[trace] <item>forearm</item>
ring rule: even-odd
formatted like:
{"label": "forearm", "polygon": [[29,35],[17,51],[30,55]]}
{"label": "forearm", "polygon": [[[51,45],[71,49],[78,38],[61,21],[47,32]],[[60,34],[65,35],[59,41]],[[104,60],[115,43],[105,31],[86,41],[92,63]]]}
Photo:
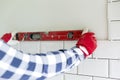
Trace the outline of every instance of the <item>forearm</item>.
{"label": "forearm", "polygon": [[28,80],[26,79],[35,80],[33,79],[43,80],[45,78],[53,76],[57,74],[65,71],[75,66],[79,61],[84,60],[84,56],[82,51],[78,48],[73,48],[69,50],[64,50],[56,51],[45,53],[31,55],[29,54],[25,54],[19,51],[18,51],[11,47],[1,41],[0,42],[0,69],[1,73],[0,74],[1,78],[11,79],[16,80]]}

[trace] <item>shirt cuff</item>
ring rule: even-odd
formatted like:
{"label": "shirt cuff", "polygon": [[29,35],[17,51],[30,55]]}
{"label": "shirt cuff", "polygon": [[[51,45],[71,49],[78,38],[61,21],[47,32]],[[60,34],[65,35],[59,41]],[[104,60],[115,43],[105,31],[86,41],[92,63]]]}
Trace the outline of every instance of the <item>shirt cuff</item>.
{"label": "shirt cuff", "polygon": [[85,59],[85,56],[83,51],[79,48],[74,48],[74,49],[78,54],[80,57],[79,58],[81,61]]}
{"label": "shirt cuff", "polygon": [[89,54],[85,47],[81,46],[79,48],[83,51],[85,51],[83,52],[87,55],[89,55]]}

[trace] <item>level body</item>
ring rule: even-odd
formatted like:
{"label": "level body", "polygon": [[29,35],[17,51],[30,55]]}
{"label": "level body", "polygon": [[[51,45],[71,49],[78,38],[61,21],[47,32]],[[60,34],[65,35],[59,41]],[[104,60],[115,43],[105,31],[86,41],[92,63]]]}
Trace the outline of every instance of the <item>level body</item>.
{"label": "level body", "polygon": [[18,32],[15,36],[16,40],[23,41],[47,41],[45,40],[49,41],[64,40],[78,40],[82,34],[83,30],[68,30],[64,31],[56,31],[42,32]]}

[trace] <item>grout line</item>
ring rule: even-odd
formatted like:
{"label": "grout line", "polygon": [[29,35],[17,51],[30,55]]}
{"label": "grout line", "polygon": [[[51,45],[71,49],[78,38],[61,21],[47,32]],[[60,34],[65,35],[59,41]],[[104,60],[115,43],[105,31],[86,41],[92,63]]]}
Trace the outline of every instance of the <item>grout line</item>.
{"label": "grout line", "polygon": [[94,80],[94,77],[92,75],[92,80]]}
{"label": "grout line", "polygon": [[85,76],[93,77],[91,76],[93,75],[89,75],[79,74],[67,73],[66,74],[76,75]]}
{"label": "grout line", "polygon": [[114,0],[116,1],[111,1],[114,2],[120,2],[120,0]]}
{"label": "grout line", "polygon": [[91,56],[92,60],[94,57],[93,53]]}
{"label": "grout line", "polygon": [[94,80],[94,77],[97,78],[109,79],[120,80],[119,78],[111,78],[105,77],[93,76],[93,80]]}
{"label": "grout line", "polygon": [[[111,79],[120,80],[120,78],[116,78],[106,77],[99,76],[89,75],[82,74],[78,74],[78,75],[83,76],[94,77],[92,78],[96,77],[100,78]],[[76,74],[72,74],[70,75],[74,75]]]}
{"label": "grout line", "polygon": [[65,73],[63,76],[63,80],[65,80]]}
{"label": "grout line", "polygon": [[110,60],[120,60],[120,59],[114,59],[110,58]]}
{"label": "grout line", "polygon": [[77,65],[77,74],[79,74],[79,69]]}
{"label": "grout line", "polygon": [[41,54],[41,40],[39,43],[39,51]]}
{"label": "grout line", "polygon": [[108,13],[108,1],[106,4],[106,17],[107,15],[106,21],[107,25],[106,23],[107,29],[107,40],[109,40],[110,36],[109,24]]}
{"label": "grout line", "polygon": [[99,60],[108,60],[110,58],[97,58],[93,57],[95,58],[89,58],[87,59]]}
{"label": "grout line", "polygon": [[94,59],[105,60],[120,60],[120,58],[115,58],[117,59],[113,58],[98,58],[94,57],[92,58],[87,58],[90,59]]}
{"label": "grout line", "polygon": [[63,49],[65,49],[65,41],[63,41]]}
{"label": "grout line", "polygon": [[41,52],[41,42],[40,40],[39,49],[40,54]]}
{"label": "grout line", "polygon": [[108,78],[110,78],[110,59],[108,59]]}

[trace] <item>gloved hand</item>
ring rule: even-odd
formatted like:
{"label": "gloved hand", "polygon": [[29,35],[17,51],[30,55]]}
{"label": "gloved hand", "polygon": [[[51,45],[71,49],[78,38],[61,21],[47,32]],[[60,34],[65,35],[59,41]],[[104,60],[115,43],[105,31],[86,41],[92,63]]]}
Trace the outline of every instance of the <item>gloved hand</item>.
{"label": "gloved hand", "polygon": [[13,40],[14,37],[16,33],[12,32],[14,33],[5,33],[1,38],[3,41],[10,45],[15,45],[19,43],[19,41],[17,40]]}
{"label": "gloved hand", "polygon": [[[95,50],[97,46],[97,42],[93,32],[90,32],[83,34],[79,39],[76,45],[78,47],[84,52],[85,56],[86,57],[92,54],[94,50]],[[87,52],[85,50],[86,48]]]}

